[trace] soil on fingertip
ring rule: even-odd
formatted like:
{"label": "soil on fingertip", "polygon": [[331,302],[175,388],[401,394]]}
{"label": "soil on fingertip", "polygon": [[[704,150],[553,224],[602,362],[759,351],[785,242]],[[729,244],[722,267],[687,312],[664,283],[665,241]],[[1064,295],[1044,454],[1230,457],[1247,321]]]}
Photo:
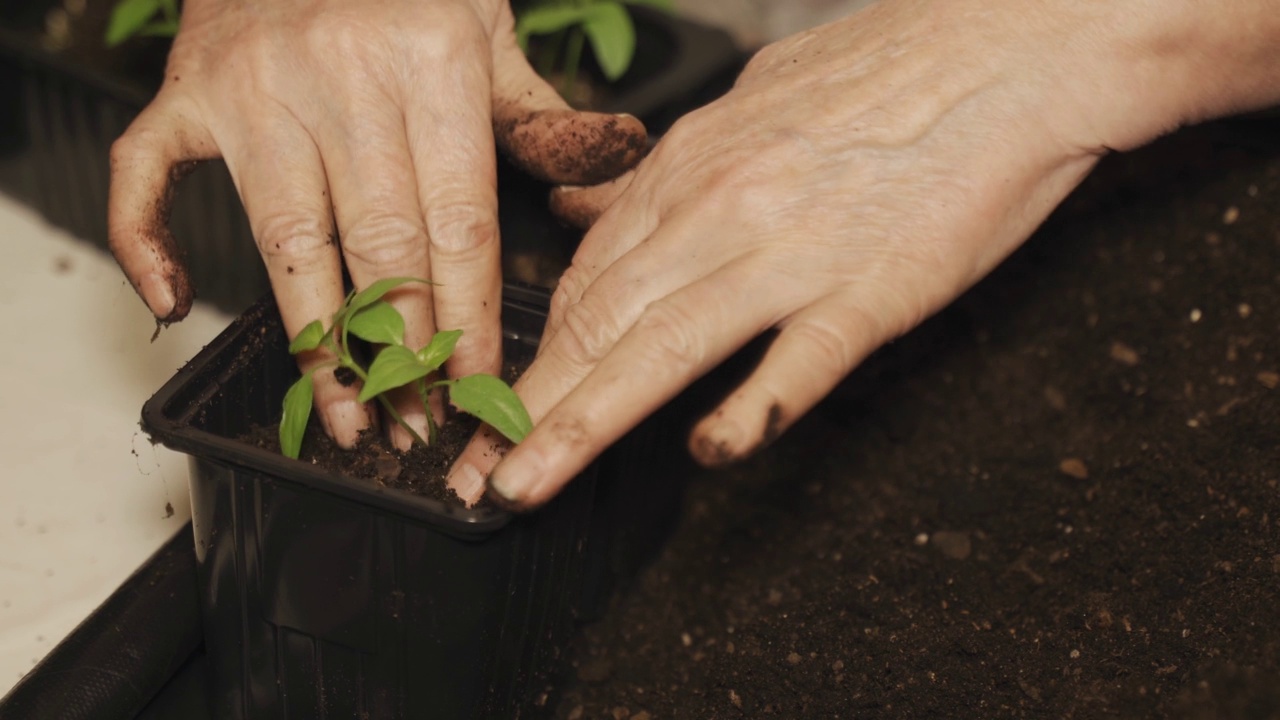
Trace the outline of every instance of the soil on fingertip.
{"label": "soil on fingertip", "polygon": [[916,331],[878,353],[805,419],[759,456],[735,468],[695,475],[676,532],[659,558],[574,643],[568,680],[548,690],[547,712],[568,720],[780,718],[1149,718],[1255,720],[1280,718],[1280,176],[1280,120],[1255,118],[1192,129],[1135,153],[1110,157],[1031,241],[985,281]]}

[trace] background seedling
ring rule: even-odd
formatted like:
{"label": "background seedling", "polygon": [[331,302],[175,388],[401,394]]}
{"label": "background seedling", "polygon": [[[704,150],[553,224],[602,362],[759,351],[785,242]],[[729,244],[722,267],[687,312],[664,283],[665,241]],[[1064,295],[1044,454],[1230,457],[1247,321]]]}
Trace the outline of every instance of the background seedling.
{"label": "background seedling", "polygon": [[[529,52],[528,41],[531,36],[552,36],[538,48],[537,57],[530,57],[543,76],[549,78],[559,70],[563,79],[562,93],[568,96],[576,81],[586,41],[590,43],[599,66],[608,82],[616,81],[627,71],[635,54],[636,32],[627,5],[645,5],[671,12],[674,0],[537,0],[529,3],[515,3],[516,31],[521,48]],[[113,47],[133,37],[146,36],[172,37],[178,32],[180,16],[179,0],[120,0],[114,7],[105,37],[106,46]]]}
{"label": "background seedling", "polygon": [[[332,351],[337,359],[306,372],[285,394],[279,432],[282,454],[297,459],[313,404],[315,371],[334,367],[347,368],[364,383],[358,398],[363,403],[375,398],[393,419],[421,444],[434,444],[438,437],[438,428],[428,403],[431,390],[447,387],[452,404],[491,426],[513,442],[520,442],[532,428],[532,422],[520,399],[504,381],[491,375],[477,374],[455,379],[427,380],[452,354],[463,331],[452,330],[437,332],[426,346],[416,351],[406,346],[404,320],[398,311],[382,298],[393,289],[408,283],[431,283],[413,278],[391,278],[378,281],[361,291],[349,294],[326,328],[320,319],[311,322],[292,341],[288,350],[294,355],[323,347]],[[429,438],[425,440],[407,424],[386,396],[387,391],[413,384],[426,410]],[[350,348],[350,336],[384,346],[366,369],[355,359]]]}
{"label": "background seedling", "polygon": [[568,96],[576,81],[585,43],[589,41],[600,69],[610,83],[620,78],[630,66],[636,47],[635,27],[626,5],[645,5],[670,11],[674,0],[545,0],[517,10],[516,34],[521,47],[528,54],[530,37],[545,35],[551,36],[532,59],[542,77],[550,78],[556,71],[563,46],[563,61],[560,65],[563,76],[562,94]]}
{"label": "background seedling", "polygon": [[132,37],[139,36],[148,36],[171,37],[177,34],[180,14],[177,0],[120,0],[113,9],[105,37],[105,42],[108,47],[114,47]]}

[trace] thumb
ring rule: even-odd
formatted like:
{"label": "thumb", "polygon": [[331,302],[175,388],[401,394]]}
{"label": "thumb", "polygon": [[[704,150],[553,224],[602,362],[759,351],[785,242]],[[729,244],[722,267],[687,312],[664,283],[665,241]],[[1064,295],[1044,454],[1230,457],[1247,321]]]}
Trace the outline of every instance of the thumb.
{"label": "thumb", "polygon": [[562,220],[582,230],[588,230],[610,206],[627,190],[634,178],[635,172],[630,170],[625,175],[591,187],[562,186],[553,190],[550,199],[550,207],[553,213]]}
{"label": "thumb", "polygon": [[633,116],[574,111],[532,68],[517,44],[513,18],[508,2],[503,4],[493,43],[493,120],[495,139],[512,162],[536,178],[558,185],[593,185],[615,178],[635,166],[647,151],[647,135],[643,124]]}

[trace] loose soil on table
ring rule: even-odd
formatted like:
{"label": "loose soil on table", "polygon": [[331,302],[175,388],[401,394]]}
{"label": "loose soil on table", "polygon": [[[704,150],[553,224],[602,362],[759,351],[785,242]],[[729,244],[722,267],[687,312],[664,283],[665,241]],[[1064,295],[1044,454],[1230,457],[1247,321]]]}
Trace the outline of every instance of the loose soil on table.
{"label": "loose soil on table", "polygon": [[1111,157],[1026,247],[951,308],[873,358],[822,405],[760,457],[731,470],[695,476],[677,531],[666,549],[601,620],[578,635],[567,682],[551,690],[553,715],[569,719],[756,718],[1280,718],[1280,146],[1278,123],[1254,120],[1200,128],[1128,156]]}

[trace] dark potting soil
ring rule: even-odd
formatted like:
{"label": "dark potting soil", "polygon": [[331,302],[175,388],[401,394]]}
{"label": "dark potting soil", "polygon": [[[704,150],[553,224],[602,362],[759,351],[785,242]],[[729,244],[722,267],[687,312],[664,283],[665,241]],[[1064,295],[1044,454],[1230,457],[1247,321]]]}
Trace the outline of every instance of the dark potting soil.
{"label": "dark potting soil", "polygon": [[[437,443],[430,446],[416,444],[407,452],[398,451],[377,431],[364,431],[356,448],[346,451],[326,435],[318,422],[309,423],[298,459],[362,480],[386,487],[404,490],[460,506],[464,505],[454,491],[445,484],[445,479],[454,459],[460,454],[480,424],[471,416],[458,415],[441,427]],[[242,439],[258,447],[279,453],[280,449],[277,425],[259,427]]]}
{"label": "dark potting soil", "polygon": [[1280,718],[1280,131],[1274,123],[1231,123],[1194,130],[1128,156],[1112,157],[1021,251],[952,307],[874,357],[804,421],[757,458],[728,470],[695,477],[678,530],[661,556],[574,645],[571,678],[549,691],[555,718],[583,719],[748,718]]}
{"label": "dark potting soil", "polygon": [[[299,459],[357,479],[364,480],[386,487],[410,492],[459,506],[465,504],[445,482],[448,472],[481,424],[477,419],[469,415],[454,412],[441,426],[436,443],[426,447],[416,443],[407,451],[398,451],[379,431],[367,430],[362,433],[356,447],[351,450],[343,449],[325,434],[319,422],[314,420],[308,424],[299,455]],[[280,449],[278,425],[255,427],[250,433],[240,439],[257,447],[278,453]],[[505,381],[512,383],[528,366],[527,360],[508,364],[503,373]],[[489,500],[483,497],[477,506],[489,506]]]}

